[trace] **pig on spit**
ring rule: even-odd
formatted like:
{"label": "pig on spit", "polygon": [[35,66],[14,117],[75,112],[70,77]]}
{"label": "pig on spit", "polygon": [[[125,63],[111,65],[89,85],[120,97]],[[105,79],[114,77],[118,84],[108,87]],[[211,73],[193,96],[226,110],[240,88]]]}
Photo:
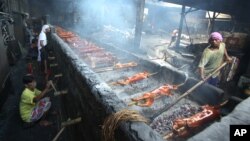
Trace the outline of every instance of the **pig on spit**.
{"label": "pig on spit", "polygon": [[135,98],[130,99],[133,101],[130,105],[132,105],[136,104],[138,106],[144,107],[148,107],[152,105],[154,102],[155,98],[157,98],[161,96],[169,96],[173,95],[171,93],[172,90],[175,90],[179,87],[176,85],[172,85],[166,84],[150,92],[144,93],[142,96]]}
{"label": "pig on spit", "polygon": [[[126,85],[134,83],[144,79],[148,78],[148,77],[153,75],[157,73],[150,74],[149,72],[145,71],[143,72],[141,72],[134,75],[126,78],[122,80],[118,80],[117,82],[110,83],[114,85],[120,84],[118,85]],[[120,66],[115,66],[118,67]]]}
{"label": "pig on spit", "polygon": [[165,136],[164,135],[164,139],[169,139],[177,137],[183,137],[181,138],[187,137],[189,136],[191,132],[205,124],[210,122],[220,117],[220,107],[226,104],[228,102],[226,101],[221,104],[216,106],[205,105],[201,107],[202,109],[202,111],[197,113],[196,114],[192,116],[187,118],[183,118],[175,119],[173,122],[173,132],[169,133]]}

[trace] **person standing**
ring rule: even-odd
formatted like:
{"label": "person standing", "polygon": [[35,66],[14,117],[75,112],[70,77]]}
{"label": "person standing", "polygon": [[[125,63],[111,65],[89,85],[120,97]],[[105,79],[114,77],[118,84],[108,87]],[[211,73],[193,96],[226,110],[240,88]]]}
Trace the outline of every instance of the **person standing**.
{"label": "person standing", "polygon": [[171,35],[171,39],[170,42],[168,46],[169,47],[171,48],[176,47],[177,39],[179,30],[178,32],[178,29],[176,29],[174,30],[173,31]]}
{"label": "person standing", "polygon": [[[210,34],[209,41],[210,45],[204,50],[198,66],[200,78],[204,80],[207,76],[217,69],[224,61],[229,61],[229,63],[232,59],[228,54],[226,48],[225,43],[221,42],[223,41],[222,35],[221,34],[217,32],[214,32]],[[206,81],[208,82],[208,83],[215,86],[218,86],[220,72],[218,72]]]}
{"label": "person standing", "polygon": [[39,35],[38,40],[38,63],[39,61],[41,65],[41,69],[45,74],[45,76],[46,82],[48,78],[47,78],[49,74],[48,73],[48,51],[47,46],[46,48],[48,42],[47,39],[46,33],[49,33],[50,32],[50,28],[49,25],[43,25],[42,30]]}

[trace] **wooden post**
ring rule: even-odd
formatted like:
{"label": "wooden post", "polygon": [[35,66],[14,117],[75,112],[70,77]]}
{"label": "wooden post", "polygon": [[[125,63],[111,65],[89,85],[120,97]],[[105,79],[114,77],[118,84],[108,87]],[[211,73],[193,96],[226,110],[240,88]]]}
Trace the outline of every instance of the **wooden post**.
{"label": "wooden post", "polygon": [[185,5],[183,5],[182,8],[181,17],[179,26],[178,35],[176,43],[176,47],[180,47],[180,42],[182,31],[183,24],[185,16]]}
{"label": "wooden post", "polygon": [[143,21],[144,12],[145,0],[136,0],[137,9],[136,16],[136,20],[135,35],[134,42],[134,46],[137,50],[140,46],[141,38],[142,31]]}

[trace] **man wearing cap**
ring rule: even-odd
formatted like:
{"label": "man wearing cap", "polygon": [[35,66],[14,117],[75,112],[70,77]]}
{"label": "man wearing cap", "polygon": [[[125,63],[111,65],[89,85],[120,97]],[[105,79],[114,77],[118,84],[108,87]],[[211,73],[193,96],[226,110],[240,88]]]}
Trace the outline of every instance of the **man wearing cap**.
{"label": "man wearing cap", "polygon": [[[221,34],[217,32],[212,32],[209,38],[209,42],[211,44],[204,50],[200,61],[198,66],[201,79],[205,79],[206,75],[207,76],[214,71],[222,64],[224,60],[229,61],[233,60],[228,56],[227,51],[225,47],[225,43],[222,42],[223,39]],[[219,82],[219,76],[220,72],[217,73],[212,76],[212,77],[207,80],[208,83],[212,85],[217,86]]]}

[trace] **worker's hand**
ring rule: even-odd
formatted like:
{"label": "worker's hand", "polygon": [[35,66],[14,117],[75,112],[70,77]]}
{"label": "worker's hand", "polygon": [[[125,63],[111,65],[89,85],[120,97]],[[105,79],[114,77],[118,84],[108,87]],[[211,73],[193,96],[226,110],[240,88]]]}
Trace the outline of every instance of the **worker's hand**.
{"label": "worker's hand", "polygon": [[205,76],[203,75],[200,76],[201,80],[205,80]]}
{"label": "worker's hand", "polygon": [[229,57],[225,60],[229,63],[232,63],[233,62],[233,58],[231,57]]}

